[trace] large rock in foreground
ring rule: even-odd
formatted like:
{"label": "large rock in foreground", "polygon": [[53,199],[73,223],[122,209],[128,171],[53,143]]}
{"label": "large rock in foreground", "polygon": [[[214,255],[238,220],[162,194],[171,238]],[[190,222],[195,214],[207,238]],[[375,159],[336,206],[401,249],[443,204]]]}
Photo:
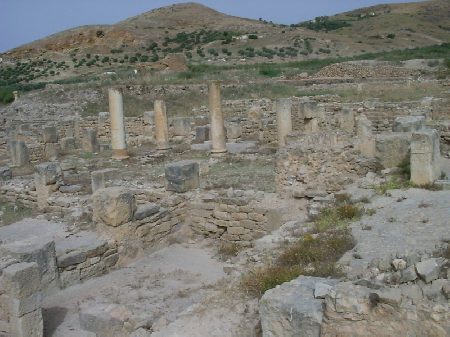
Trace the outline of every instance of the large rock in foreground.
{"label": "large rock in foreground", "polygon": [[102,223],[111,226],[116,227],[133,220],[134,213],[136,208],[135,198],[133,194],[125,189],[120,187],[112,187],[108,188],[104,188],[97,190],[93,196],[93,215],[94,221]]}
{"label": "large rock in foreground", "polygon": [[267,291],[261,299],[260,304],[260,312],[263,335],[263,337],[319,337],[323,318],[323,304],[322,295],[315,297],[315,290],[327,288],[327,285],[331,286],[336,284],[337,280],[302,276],[290,282],[285,283],[278,287]]}

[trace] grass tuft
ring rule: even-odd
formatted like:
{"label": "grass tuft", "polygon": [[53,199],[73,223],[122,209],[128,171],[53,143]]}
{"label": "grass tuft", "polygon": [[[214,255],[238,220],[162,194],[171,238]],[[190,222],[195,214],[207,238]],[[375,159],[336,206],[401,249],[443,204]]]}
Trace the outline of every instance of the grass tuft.
{"label": "grass tuft", "polygon": [[242,282],[243,289],[249,294],[260,297],[268,290],[273,288],[278,285],[292,280],[302,275],[320,277],[341,277],[343,274],[341,269],[335,265],[336,263],[344,253],[353,248],[355,244],[353,238],[348,230],[338,230],[312,235],[306,235],[295,243],[285,249],[285,251],[270,265],[253,270],[243,277]]}

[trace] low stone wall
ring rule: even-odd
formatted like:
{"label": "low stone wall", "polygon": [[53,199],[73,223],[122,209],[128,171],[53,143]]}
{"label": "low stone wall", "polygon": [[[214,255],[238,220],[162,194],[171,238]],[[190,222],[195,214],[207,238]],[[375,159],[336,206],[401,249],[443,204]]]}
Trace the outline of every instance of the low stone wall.
{"label": "low stone wall", "polygon": [[90,278],[96,277],[106,273],[114,267],[119,259],[119,256],[116,244],[111,242],[103,241],[98,241],[87,246],[75,248],[77,249],[60,252],[57,256],[57,263],[59,275],[59,279],[60,287],[62,288],[79,283]]}
{"label": "low stone wall", "polygon": [[364,175],[368,172],[376,169],[376,164],[374,160],[362,158],[354,145],[352,136],[341,132],[321,132],[307,135],[295,134],[288,138],[287,146],[279,151],[277,156],[276,179],[277,189],[279,193],[301,198],[306,197],[310,198],[321,196],[341,190],[343,186],[350,183],[355,179]]}
{"label": "low stone wall", "polygon": [[276,207],[270,206],[256,194],[251,196],[247,192],[247,196],[241,191],[237,191],[236,195],[229,196],[230,192],[217,195],[205,192],[197,195],[189,200],[187,207],[187,217],[186,221],[196,233],[203,235],[206,237],[219,238],[224,241],[231,242],[244,246],[250,246],[252,241],[261,237],[269,233],[280,225],[281,225],[280,216]]}
{"label": "low stone wall", "polygon": [[14,203],[20,203],[27,207],[33,208],[37,206],[37,193],[34,186],[34,182],[30,179],[19,179],[15,178],[17,179],[6,181],[0,182],[0,194],[1,198],[9,202]]}

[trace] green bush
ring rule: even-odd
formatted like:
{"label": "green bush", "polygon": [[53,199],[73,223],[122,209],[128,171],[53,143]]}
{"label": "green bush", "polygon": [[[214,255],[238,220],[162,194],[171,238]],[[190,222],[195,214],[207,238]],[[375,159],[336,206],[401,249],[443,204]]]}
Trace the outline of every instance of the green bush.
{"label": "green bush", "polygon": [[387,35],[387,38],[390,39],[394,39],[396,35],[392,33],[391,33]]}
{"label": "green bush", "polygon": [[14,98],[13,91],[9,89],[5,88],[0,88],[0,102],[7,104],[13,102],[14,100]]}
{"label": "green bush", "polygon": [[450,58],[448,58],[444,60],[444,65],[445,63],[446,67],[450,69]]}
{"label": "green bush", "polygon": [[280,75],[281,74],[281,70],[279,68],[268,66],[264,66],[259,70],[259,74],[264,76],[271,77],[275,77]]}

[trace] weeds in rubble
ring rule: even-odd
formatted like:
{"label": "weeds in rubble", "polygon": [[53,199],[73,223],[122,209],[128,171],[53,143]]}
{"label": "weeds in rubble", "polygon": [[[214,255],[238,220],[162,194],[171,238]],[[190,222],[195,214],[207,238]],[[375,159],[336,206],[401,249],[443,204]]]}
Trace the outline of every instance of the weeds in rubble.
{"label": "weeds in rubble", "polygon": [[228,260],[229,258],[237,256],[242,248],[242,247],[235,243],[231,242],[222,241],[219,245],[218,248],[218,254],[221,260],[224,261]]}
{"label": "weeds in rubble", "polygon": [[315,221],[315,228],[317,232],[323,232],[328,230],[331,228],[345,228],[348,223],[352,221],[356,220],[360,218],[362,214],[362,210],[358,207],[354,205],[350,204],[345,204],[335,207],[322,209],[319,214],[319,215]]}
{"label": "weeds in rubble", "polygon": [[11,224],[21,220],[27,217],[32,216],[33,212],[32,209],[28,208],[20,203],[11,203],[0,200],[0,226],[3,226]]}
{"label": "weeds in rubble", "polygon": [[276,258],[274,262],[267,266],[254,269],[242,278],[242,287],[246,292],[255,296],[261,296],[268,290],[282,283],[291,281],[301,275],[321,277],[340,277],[343,275],[341,269],[335,265],[336,263],[344,253],[353,248],[355,244],[353,238],[348,230],[334,230],[323,233],[306,235],[295,243],[289,246]]}
{"label": "weeds in rubble", "polygon": [[384,195],[387,191],[391,190],[400,189],[404,189],[412,187],[411,183],[409,181],[402,179],[398,177],[395,177],[377,186],[374,186],[375,191],[380,195]]}

